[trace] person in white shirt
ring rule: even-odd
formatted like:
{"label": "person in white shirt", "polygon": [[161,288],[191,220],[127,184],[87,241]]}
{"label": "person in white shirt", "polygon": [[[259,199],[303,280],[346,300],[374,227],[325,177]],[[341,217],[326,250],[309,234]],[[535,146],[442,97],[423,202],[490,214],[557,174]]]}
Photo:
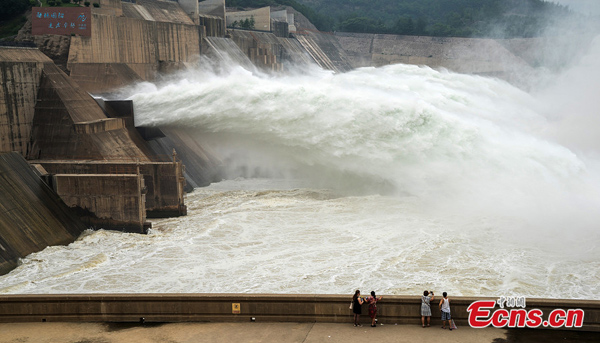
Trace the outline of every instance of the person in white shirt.
{"label": "person in white shirt", "polygon": [[448,327],[450,331],[452,330],[451,323],[450,299],[447,296],[447,292],[443,292],[443,297],[439,303],[439,307],[441,311],[442,325],[442,329],[446,329],[445,324],[447,320],[448,323]]}

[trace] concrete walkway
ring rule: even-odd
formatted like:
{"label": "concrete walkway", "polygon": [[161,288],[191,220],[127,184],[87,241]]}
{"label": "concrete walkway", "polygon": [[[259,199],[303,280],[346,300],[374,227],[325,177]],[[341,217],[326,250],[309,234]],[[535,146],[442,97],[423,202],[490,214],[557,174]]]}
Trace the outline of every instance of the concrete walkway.
{"label": "concrete walkway", "polygon": [[188,323],[147,324],[78,323],[48,323],[0,323],[0,343],[159,343],[213,343],[217,342],[230,343],[262,342],[267,343],[311,343],[320,342],[335,343],[372,342],[384,343],[389,342],[399,343],[408,342],[479,343],[483,342],[498,343],[521,342],[598,342],[600,333],[584,333],[549,330],[509,330],[489,328],[483,329],[475,329],[468,327],[460,327],[454,331],[443,330],[438,326],[424,329],[420,326],[408,325],[380,325],[375,328],[369,326],[355,327],[351,324],[319,323]]}

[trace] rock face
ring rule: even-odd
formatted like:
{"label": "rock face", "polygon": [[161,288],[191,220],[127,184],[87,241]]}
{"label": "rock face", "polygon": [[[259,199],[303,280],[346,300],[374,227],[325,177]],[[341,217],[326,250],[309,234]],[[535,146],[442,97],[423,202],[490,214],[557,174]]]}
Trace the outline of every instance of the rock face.
{"label": "rock face", "polygon": [[32,25],[31,16],[29,18],[18,34],[15,40],[19,42],[26,42],[33,43],[42,53],[48,57],[62,70],[68,73],[67,66],[69,51],[71,40],[71,36],[51,35],[32,35]]}
{"label": "rock face", "polygon": [[68,244],[73,241],[87,228],[55,193],[50,189],[19,153],[14,153],[0,154],[0,274],[4,274],[16,267],[18,259],[26,256],[31,253],[41,250],[50,245]]}

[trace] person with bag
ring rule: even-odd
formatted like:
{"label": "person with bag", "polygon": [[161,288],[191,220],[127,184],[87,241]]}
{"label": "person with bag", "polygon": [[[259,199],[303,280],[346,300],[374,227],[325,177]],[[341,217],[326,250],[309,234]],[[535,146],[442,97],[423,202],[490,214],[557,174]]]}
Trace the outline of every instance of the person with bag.
{"label": "person with bag", "polygon": [[434,300],[434,294],[433,292],[429,292],[425,290],[422,297],[421,298],[421,315],[422,327],[425,328],[425,317],[427,317],[427,327],[430,327],[431,311],[430,302]]}
{"label": "person with bag", "polygon": [[446,320],[448,322],[448,326],[450,331],[452,330],[451,321],[450,300],[447,296],[447,292],[443,292],[443,297],[439,303],[439,307],[441,311],[442,325],[442,329],[446,329],[445,324]]}
{"label": "person with bag", "polygon": [[376,327],[376,322],[377,306],[377,302],[381,300],[383,296],[377,297],[376,298],[375,292],[371,290],[371,296],[366,298],[366,301],[369,305],[369,317],[370,315],[372,321],[371,323],[371,327]]}
{"label": "person with bag", "polygon": [[360,296],[360,290],[356,290],[351,303],[350,305],[350,309],[352,309],[354,314],[354,326],[363,326],[360,324],[361,306],[364,302],[364,301]]}

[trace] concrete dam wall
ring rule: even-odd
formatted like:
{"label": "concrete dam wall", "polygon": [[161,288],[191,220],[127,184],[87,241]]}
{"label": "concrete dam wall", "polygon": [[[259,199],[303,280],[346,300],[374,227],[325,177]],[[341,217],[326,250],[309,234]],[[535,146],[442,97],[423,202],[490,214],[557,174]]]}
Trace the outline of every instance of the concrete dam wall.
{"label": "concrete dam wall", "polygon": [[[35,161],[35,163],[41,165],[49,174],[64,177],[63,174],[76,175],[106,175],[110,176],[125,175],[141,175],[143,182],[140,190],[131,191],[130,194],[137,194],[141,189],[145,189],[144,197],[145,201],[144,208],[148,216],[157,217],[166,217],[185,215],[186,211],[183,197],[185,181],[183,174],[182,163],[177,161],[171,162],[106,162],[102,161],[90,162],[50,160],[46,161]],[[115,197],[119,195],[119,187],[109,191]],[[87,182],[94,183],[93,179]],[[104,189],[104,185],[98,189]]]}
{"label": "concrete dam wall", "polygon": [[[158,73],[165,73],[184,68],[185,63],[195,61],[201,53],[201,40],[205,34],[204,26],[196,25],[176,2],[150,1],[139,0],[135,4],[118,2],[117,6],[122,7],[122,16],[100,13],[94,10],[92,17],[92,37],[72,36],[67,67],[71,72],[70,76],[88,91],[103,92],[130,84],[137,79],[148,80],[154,79]],[[90,75],[99,75],[91,80]],[[115,74],[117,78],[107,77]]]}
{"label": "concrete dam wall", "polygon": [[[377,67],[397,63],[421,65],[425,65],[433,68],[442,67],[461,73],[482,74],[500,76],[516,73],[532,69],[530,64],[520,57],[505,47],[505,40],[465,38],[406,36],[383,34],[367,34],[338,32],[335,36],[350,58],[353,67],[373,66]],[[521,46],[526,45],[521,41]]]}
{"label": "concrete dam wall", "polygon": [[248,57],[235,43],[232,39],[220,37],[206,37],[204,41],[206,46],[205,51],[212,59],[226,62],[229,61],[233,62],[249,70],[253,70],[254,65]]}
{"label": "concrete dam wall", "polygon": [[67,244],[73,241],[87,228],[69,208],[44,182],[34,171],[24,158],[17,153],[0,154],[0,274],[3,274],[16,267],[18,259],[51,245]]}
{"label": "concrete dam wall", "polygon": [[[5,273],[16,266],[16,260],[50,245],[71,243],[86,227],[113,229],[144,233],[150,225],[146,220],[147,215],[158,217],[185,215],[183,166],[181,161],[166,162],[172,158],[157,155],[133,125],[133,114],[126,113],[122,116],[112,107],[101,108],[98,103],[73,80],[37,49],[2,47],[0,51],[0,76],[3,80],[0,93],[2,141],[0,152],[16,151],[20,156],[28,158],[30,163],[36,164],[40,172],[51,187],[45,186],[54,199],[62,200],[62,205],[81,226],[81,230],[70,236],[62,235],[58,238],[46,234],[44,226],[38,227],[34,223],[52,223],[57,221],[47,211],[30,218],[29,233],[22,231],[22,225],[12,217],[5,217],[0,234],[0,240],[13,242],[20,235],[31,243],[25,247],[13,248],[13,244],[4,244],[7,254],[0,273]],[[14,188],[9,181],[1,179],[1,187]],[[36,203],[29,201],[22,208],[31,207],[35,212]],[[49,165],[50,173],[41,164],[42,160],[49,163],[60,161]],[[28,187],[37,187],[38,178],[24,181],[33,183]],[[80,171],[72,167],[75,161],[80,161]],[[56,234],[62,233],[60,228],[52,227]]]}
{"label": "concrete dam wall", "polygon": [[32,130],[31,146],[27,154],[27,159],[85,159],[92,160],[115,159],[123,161],[150,161],[150,151],[144,147],[141,137],[132,128],[128,128],[124,120],[120,118],[108,118],[91,96],[80,88],[75,82],[51,63],[47,63],[44,67],[39,88],[38,98],[35,104],[35,113]]}
{"label": "concrete dam wall", "polygon": [[37,49],[21,48],[0,48],[0,80],[3,88],[0,94],[0,153],[16,151],[25,156],[27,152],[34,115],[34,111],[39,87],[39,83],[45,63],[53,62]]}
{"label": "concrete dam wall", "polygon": [[[0,301],[4,305],[0,310],[0,322],[96,322],[173,322],[249,322],[253,319],[258,322],[319,322],[350,323],[352,319],[352,311],[348,307],[351,295],[291,295],[269,294],[91,294],[89,295],[10,295],[0,296]],[[421,321],[420,311],[421,301],[420,296],[385,296],[378,304],[378,324],[406,324],[419,325]],[[540,309],[544,314],[545,320],[553,309],[579,309],[584,311],[583,327],[576,330],[596,332],[600,330],[600,301],[578,300],[536,299],[530,298],[526,302],[527,309]],[[452,317],[458,326],[468,326],[468,306],[476,300],[498,300],[490,298],[452,297]],[[440,319],[440,311],[437,306],[431,306],[433,320]],[[368,320],[367,307],[363,305],[364,321]]]}
{"label": "concrete dam wall", "polygon": [[338,72],[345,72],[350,71],[353,67],[349,58],[345,50],[338,40],[337,37],[332,34],[319,32],[315,30],[304,30],[302,31],[298,31],[295,36],[298,41],[316,62],[320,67]]}

